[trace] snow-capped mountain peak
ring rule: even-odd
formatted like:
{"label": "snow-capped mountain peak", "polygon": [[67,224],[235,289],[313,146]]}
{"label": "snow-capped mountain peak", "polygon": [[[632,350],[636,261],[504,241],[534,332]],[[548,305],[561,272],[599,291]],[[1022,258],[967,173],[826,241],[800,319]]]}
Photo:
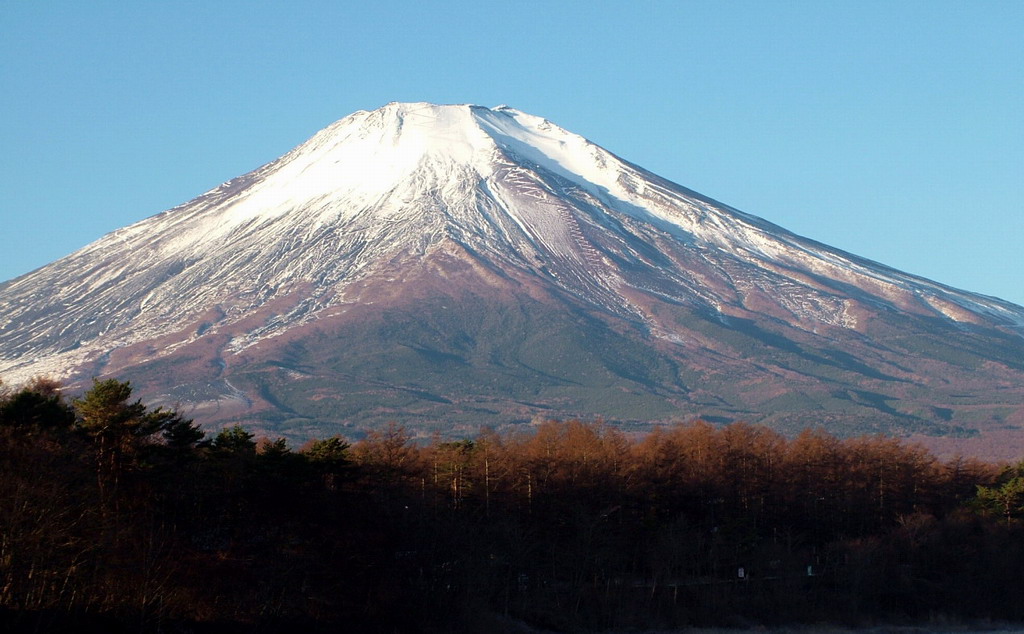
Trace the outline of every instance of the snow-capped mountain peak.
{"label": "snow-capped mountain peak", "polygon": [[[679,373],[756,375],[747,359],[756,357],[760,368],[796,380],[799,364],[768,360],[756,346],[778,347],[819,364],[843,366],[847,372],[912,380],[920,371],[898,361],[902,344],[879,342],[919,331],[943,340],[985,332],[1011,348],[1023,345],[1024,309],[1006,302],[954,289],[822,245],[667,181],[546,120],[508,107],[392,103],[373,111],[358,111],[332,124],[275,161],[170,210],[114,232],[59,261],[0,286],[0,377],[15,382],[39,373],[71,376],[122,372],[169,358],[204,358],[219,400],[234,392],[228,377],[256,353],[301,340],[306,332],[353,327],[351,319],[383,319],[420,302],[513,302],[503,310],[536,316],[537,306],[563,305],[567,314],[587,316],[589,328],[602,321],[618,338],[629,332]],[[485,367],[502,377],[563,372],[563,365],[504,350],[491,352]],[[663,398],[687,403],[693,388],[678,377],[641,380]],[[435,327],[406,346],[429,356],[437,340],[447,340],[449,327]],[[466,332],[464,345],[477,350],[482,335]],[[519,338],[531,340],[549,326],[536,324]],[[599,363],[617,377],[623,372],[610,357]]]}

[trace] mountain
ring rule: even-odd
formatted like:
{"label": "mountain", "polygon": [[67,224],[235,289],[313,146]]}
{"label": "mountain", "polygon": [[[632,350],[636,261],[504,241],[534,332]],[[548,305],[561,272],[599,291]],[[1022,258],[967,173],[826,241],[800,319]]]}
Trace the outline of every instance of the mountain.
{"label": "mountain", "polygon": [[842,435],[876,432],[1008,441],[1024,424],[1024,307],[951,288],[817,243],[665,180],[544,119],[506,107],[393,103],[341,119],[277,160],[170,210],[109,234],[75,253],[0,286],[0,377],[12,384],[44,372],[76,385],[93,376],[129,378],[149,402],[175,404],[209,426],[238,421],[293,438],[355,432],[390,420],[451,434],[545,417],[601,417],[625,426],[689,418],[764,422],[789,431],[816,424]]}

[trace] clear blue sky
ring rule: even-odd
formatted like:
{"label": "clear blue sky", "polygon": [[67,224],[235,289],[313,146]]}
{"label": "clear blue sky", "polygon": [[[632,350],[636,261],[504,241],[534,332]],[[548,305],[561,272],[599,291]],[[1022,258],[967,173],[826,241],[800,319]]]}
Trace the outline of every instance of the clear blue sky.
{"label": "clear blue sky", "polygon": [[106,233],[164,210],[281,155],[329,123],[359,109],[374,109],[390,101],[505,104],[549,119],[675,182],[822,242],[943,283],[1024,304],[1024,2],[909,1],[503,2],[81,2],[0,2],[0,280],[15,277],[75,250]]}

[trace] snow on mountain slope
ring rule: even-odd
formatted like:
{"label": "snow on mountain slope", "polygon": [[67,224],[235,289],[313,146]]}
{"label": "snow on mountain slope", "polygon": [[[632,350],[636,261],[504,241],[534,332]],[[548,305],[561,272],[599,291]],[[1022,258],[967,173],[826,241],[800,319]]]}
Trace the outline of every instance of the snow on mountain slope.
{"label": "snow on mountain slope", "polygon": [[409,273],[440,254],[490,268],[522,287],[539,284],[659,341],[678,346],[678,355],[698,356],[721,346],[683,326],[672,305],[723,323],[755,323],[807,333],[819,346],[842,337],[871,336],[873,325],[894,319],[937,320],[957,329],[983,328],[1019,339],[1024,330],[1024,308],[915,277],[801,237],[660,178],[543,119],[506,107],[391,103],[375,111],[359,111],[331,125],[279,159],[170,210],[114,232],[60,260],[0,286],[0,376],[13,383],[40,373],[70,376],[80,373],[117,372],[134,364],[206,345],[215,365],[254,346],[383,295],[364,290],[373,284],[397,294]]}

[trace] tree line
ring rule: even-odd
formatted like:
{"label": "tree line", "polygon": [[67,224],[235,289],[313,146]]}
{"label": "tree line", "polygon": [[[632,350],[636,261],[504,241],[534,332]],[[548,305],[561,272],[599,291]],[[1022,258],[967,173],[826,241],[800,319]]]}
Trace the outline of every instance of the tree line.
{"label": "tree line", "polygon": [[921,448],[881,436],[841,439],[817,429],[789,439],[765,427],[741,424],[719,427],[700,421],[670,426],[636,438],[602,422],[547,421],[500,433],[485,428],[472,439],[416,442],[402,426],[391,424],[355,442],[336,436],[292,448],[282,439],[256,438],[242,426],[227,427],[212,436],[174,410],[148,407],[133,396],[130,382],[99,380],[79,399],[67,399],[55,382],[37,379],[18,389],[0,390],[0,624],[12,630],[198,631],[243,632],[301,628],[308,631],[573,631],[700,626],[962,622],[1024,619],[1020,573],[1024,564],[1024,465],[996,465],[968,459],[940,460]]}

